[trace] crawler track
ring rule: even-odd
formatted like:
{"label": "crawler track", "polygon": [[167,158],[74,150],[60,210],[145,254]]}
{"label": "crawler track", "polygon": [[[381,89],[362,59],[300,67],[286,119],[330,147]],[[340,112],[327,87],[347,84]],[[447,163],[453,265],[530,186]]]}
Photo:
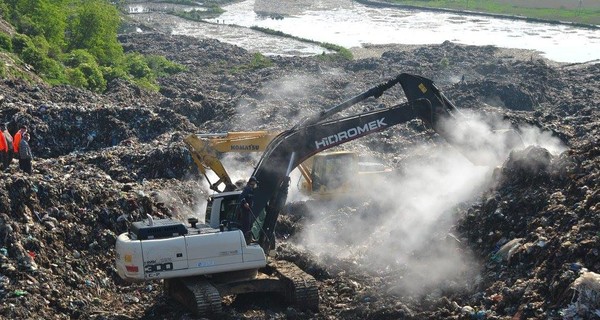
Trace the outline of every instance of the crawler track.
{"label": "crawler track", "polygon": [[275,267],[275,274],[281,279],[285,286],[284,293],[287,301],[299,309],[305,309],[314,311],[318,311],[319,301],[318,289],[316,281],[313,277],[302,270],[292,262],[284,261],[277,261],[272,263],[273,267]]}
{"label": "crawler track", "polygon": [[255,273],[247,280],[234,280],[230,277],[220,279],[214,284],[204,277],[192,277],[172,279],[165,279],[165,293],[180,303],[195,315],[205,317],[215,317],[222,313],[221,296],[244,293],[276,292],[284,296],[287,303],[301,310],[309,310],[317,312],[319,307],[319,297],[317,283],[314,277],[306,273],[293,263],[286,261],[272,261],[257,277]]}
{"label": "crawler track", "polygon": [[199,277],[192,277],[190,278],[168,279],[165,280],[165,290],[170,296],[183,305],[194,314],[200,316],[213,316],[218,315],[222,312],[221,297],[217,289],[207,280]]}

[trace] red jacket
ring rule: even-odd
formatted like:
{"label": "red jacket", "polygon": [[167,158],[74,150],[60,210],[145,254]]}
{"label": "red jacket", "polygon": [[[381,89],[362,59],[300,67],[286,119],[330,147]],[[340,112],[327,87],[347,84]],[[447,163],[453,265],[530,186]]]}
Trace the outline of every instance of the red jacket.
{"label": "red jacket", "polygon": [[8,152],[8,146],[4,135],[0,130],[0,151],[3,152]]}
{"label": "red jacket", "polygon": [[15,135],[13,138],[13,149],[16,154],[18,154],[19,150],[19,144],[21,140],[22,133],[20,129]]}

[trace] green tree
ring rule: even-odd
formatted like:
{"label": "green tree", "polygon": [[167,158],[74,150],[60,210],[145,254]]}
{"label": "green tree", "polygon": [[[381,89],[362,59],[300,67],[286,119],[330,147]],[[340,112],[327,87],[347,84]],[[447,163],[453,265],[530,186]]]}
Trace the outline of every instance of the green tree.
{"label": "green tree", "polygon": [[8,18],[10,18],[11,10],[7,3],[4,2],[6,1],[0,0],[0,17],[7,21],[11,19]]}
{"label": "green tree", "polygon": [[103,92],[106,88],[106,82],[101,71],[97,65],[92,65],[84,63],[78,67],[85,76],[87,81],[87,88],[93,91],[99,92]]}
{"label": "green tree", "polygon": [[76,8],[74,14],[69,21],[67,28],[67,45],[68,51],[79,49],[84,49],[93,54],[102,65],[109,65],[121,59],[123,55],[123,50],[117,39],[117,33],[120,22],[120,18],[117,9],[106,1],[100,0],[83,0]]}
{"label": "green tree", "polygon": [[116,38],[121,20],[117,6],[125,4],[126,0],[41,0],[0,0],[0,15],[12,24],[19,33],[11,37],[0,33],[0,48],[16,53],[26,63],[34,67],[36,72],[50,84],[69,83],[96,91],[105,91],[107,81],[120,78],[132,81],[150,90],[157,90],[156,80],[157,76],[164,76],[182,71],[184,67],[159,56],[144,56],[138,53],[125,55],[122,47]]}
{"label": "green tree", "polygon": [[[41,29],[42,33],[51,46],[52,47],[62,48],[65,42],[64,37],[67,17],[65,8],[61,5],[63,1],[35,0],[38,4],[34,11],[32,19],[35,23]],[[54,51],[58,51],[55,48]]]}
{"label": "green tree", "polygon": [[95,58],[92,54],[85,50],[81,49],[76,49],[67,54],[64,60],[65,65],[72,68],[75,68],[84,63],[91,64],[98,64]]}
{"label": "green tree", "polygon": [[19,32],[32,36],[43,35],[53,45],[60,47],[64,42],[64,34],[66,23],[66,14],[67,8],[65,0],[9,0],[6,5],[12,9],[11,20]]}
{"label": "green tree", "polygon": [[69,83],[73,85],[78,87],[82,87],[86,88],[88,85],[86,77],[82,71],[78,68],[67,68],[65,72],[66,78]]}

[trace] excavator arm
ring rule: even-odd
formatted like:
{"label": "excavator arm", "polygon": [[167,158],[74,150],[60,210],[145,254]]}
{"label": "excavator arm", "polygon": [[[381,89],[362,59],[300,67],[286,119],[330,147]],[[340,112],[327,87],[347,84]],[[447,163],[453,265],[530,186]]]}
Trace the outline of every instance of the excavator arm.
{"label": "excavator arm", "polygon": [[[439,125],[441,119],[455,117],[458,112],[451,102],[442,95],[430,79],[404,73],[382,85],[374,88],[361,95],[351,99],[352,103],[344,103],[322,113],[320,117],[306,120],[289,130],[283,132],[273,139],[254,170],[253,174],[261,183],[254,197],[253,212],[260,216],[257,222],[258,242],[267,254],[272,247],[275,225],[279,214],[287,199],[290,172],[305,160],[315,154],[333,147],[414,119],[422,120],[443,136],[446,134]],[[401,84],[408,98],[408,102],[391,107],[335,120],[317,121],[324,116],[328,116],[370,96],[379,95],[397,83]]]}
{"label": "excavator arm", "polygon": [[322,122],[297,129],[284,132],[274,139],[258,164],[253,174],[259,181],[260,186],[254,197],[253,212],[259,213],[265,211],[263,220],[258,222],[262,224],[260,228],[259,243],[268,252],[277,218],[286,201],[290,172],[306,159],[315,154],[333,147],[417,118],[432,122],[432,107],[429,101],[425,99],[420,99],[389,108],[332,121]]}
{"label": "excavator arm", "polygon": [[[234,132],[211,134],[190,135],[184,138],[184,142],[190,151],[193,159],[201,173],[203,174],[209,183],[212,190],[219,192],[232,191],[236,189],[230,177],[219,158],[219,153],[234,152],[257,152],[266,150],[270,142],[280,134],[278,132],[262,131],[255,131],[253,132]],[[379,97],[387,90],[399,83],[407,82],[403,73],[402,74],[397,77],[374,87],[338,105],[323,111],[309,118],[305,118],[294,127],[296,128],[316,123],[338,112],[370,97]],[[212,184],[207,174],[207,169],[211,170],[218,176],[218,180]],[[303,176],[307,181],[311,181],[312,178],[306,167],[301,167],[301,172]],[[221,184],[224,184],[224,190],[219,190]],[[424,82],[430,80],[423,78]]]}
{"label": "excavator arm", "polygon": [[[220,153],[233,152],[255,152],[264,151],[271,140],[278,135],[278,133],[267,131],[254,131],[252,132],[232,132],[212,134],[193,134],[184,138],[184,142],[190,151],[193,159],[199,170],[209,182],[211,189],[218,192],[225,191],[232,191],[237,189],[219,158]],[[207,174],[207,169],[211,170],[217,175],[218,179],[215,183],[211,183]],[[221,184],[224,184],[224,189],[220,191]]]}

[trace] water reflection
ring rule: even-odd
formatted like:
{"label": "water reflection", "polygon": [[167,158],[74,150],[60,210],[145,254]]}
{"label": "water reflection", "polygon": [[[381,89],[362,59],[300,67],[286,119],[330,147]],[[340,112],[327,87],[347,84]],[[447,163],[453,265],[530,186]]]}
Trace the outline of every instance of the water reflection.
{"label": "water reflection", "polygon": [[[539,23],[437,12],[424,12],[397,9],[368,7],[347,0],[321,1],[302,0],[311,4],[301,8],[292,5],[282,8],[277,0],[248,0],[225,7],[226,12],[220,18],[230,23],[245,26],[259,26],[281,31],[299,37],[351,47],[367,44],[436,44],[448,40],[464,44],[477,45],[492,45],[504,47],[539,50],[550,59],[563,62],[581,62],[600,59],[600,31],[596,30],[576,28],[564,25],[552,25]],[[259,18],[255,12],[259,7],[262,13],[269,11],[269,5],[272,12],[286,13],[285,19],[269,19]]]}
{"label": "water reflection", "polygon": [[[194,22],[149,12],[163,4],[146,3],[129,7],[131,13],[140,13],[131,16],[142,21],[154,21],[157,28],[170,31],[174,34],[213,38],[240,46],[250,51],[258,51],[265,54],[294,55],[310,55],[322,53],[324,48],[291,39],[266,35],[243,27],[257,26],[283,32],[297,37],[349,47],[358,47],[369,44],[438,44],[448,40],[459,43],[473,45],[494,45],[500,47],[540,50],[547,58],[561,62],[582,62],[600,59],[600,31],[573,27],[485,17],[436,12],[367,7],[349,0],[296,0],[292,1],[270,0],[247,0],[224,7],[225,13],[207,23]],[[168,4],[178,10],[189,10],[196,7]]]}

